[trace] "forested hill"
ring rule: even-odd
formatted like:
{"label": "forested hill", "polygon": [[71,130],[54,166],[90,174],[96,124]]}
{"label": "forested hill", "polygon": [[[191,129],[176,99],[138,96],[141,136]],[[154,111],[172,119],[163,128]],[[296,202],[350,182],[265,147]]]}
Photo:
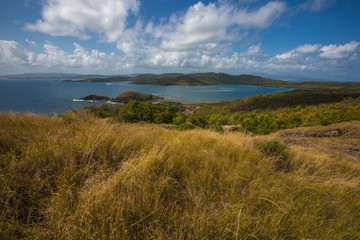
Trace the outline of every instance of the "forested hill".
{"label": "forested hill", "polygon": [[197,74],[176,74],[144,75],[140,75],[136,77],[132,78],[133,84],[142,84],[165,85],[183,85],[187,86],[198,85],[209,85],[232,84],[253,85],[257,85],[264,86],[270,84],[277,84],[279,85],[287,83],[285,81],[268,79],[257,76],[249,75],[239,75],[235,76],[222,73],[201,73]]}
{"label": "forested hill", "polygon": [[[143,74],[135,76],[113,76],[105,78],[92,78],[76,81],[77,82],[109,82],[130,81],[134,84],[140,84],[161,85],[165,86],[170,85],[197,86],[208,85],[235,84],[244,85],[252,85],[268,87],[277,87],[300,88],[309,88],[314,89],[327,88],[353,90],[360,90],[360,83],[356,82],[342,82],[320,81],[291,82],[280,80],[275,80],[252,75],[230,75],[222,73],[204,73],[192,74],[170,73],[166,73],[164,74]],[[75,82],[71,80],[65,80],[65,82]]]}
{"label": "forested hill", "polygon": [[192,74],[170,73],[166,73],[164,74],[143,74],[135,76],[113,76],[105,78],[92,78],[76,81],[79,82],[109,82],[126,81],[130,81],[134,84],[168,85],[183,85],[187,86],[206,85],[233,84],[254,85],[258,85],[263,86],[271,84],[277,85],[286,84],[286,81],[267,79],[258,76],[248,75],[241,75],[235,76],[222,73],[206,73]]}

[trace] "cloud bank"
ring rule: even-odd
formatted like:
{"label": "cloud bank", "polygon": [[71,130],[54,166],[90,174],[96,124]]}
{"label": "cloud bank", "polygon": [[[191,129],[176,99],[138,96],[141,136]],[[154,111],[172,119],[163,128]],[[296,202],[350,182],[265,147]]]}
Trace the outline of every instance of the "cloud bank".
{"label": "cloud bank", "polygon": [[180,70],[184,72],[205,71],[213,71],[235,73],[252,73],[256,72],[260,73],[277,74],[290,73],[300,75],[305,75],[310,73],[315,76],[319,75],[334,76],[341,77],[340,72],[354,65],[355,62],[359,63],[360,42],[352,41],[343,45],[331,44],[327,45],[315,44],[306,44],[274,56],[264,53],[260,44],[250,46],[244,52],[240,53],[211,55],[188,51],[159,51],[159,49],[148,48],[147,51],[142,53],[141,58],[136,59],[131,55],[118,55],[114,53],[109,54],[93,49],[89,51],[77,43],[73,43],[73,51],[69,53],[49,42],[43,44],[41,53],[36,53],[27,49],[16,42],[0,40],[0,68],[17,67],[45,67],[59,71],[98,73],[106,73],[110,74],[119,73],[128,73],[137,70],[159,72],[171,72],[175,70]]}

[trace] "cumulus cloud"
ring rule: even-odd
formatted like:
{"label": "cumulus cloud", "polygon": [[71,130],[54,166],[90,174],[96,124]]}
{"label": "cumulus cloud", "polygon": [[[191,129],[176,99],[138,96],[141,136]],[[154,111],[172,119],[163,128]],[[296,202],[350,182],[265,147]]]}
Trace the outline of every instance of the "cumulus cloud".
{"label": "cumulus cloud", "polygon": [[28,64],[30,57],[31,54],[22,46],[18,43],[14,41],[12,41],[0,40],[0,65],[15,65],[15,66]]}
{"label": "cumulus cloud", "polygon": [[295,73],[300,73],[306,75],[316,75],[333,77],[336,75],[342,75],[348,71],[348,69],[353,69],[360,64],[358,55],[360,50],[359,48],[360,42],[352,41],[343,45],[332,44],[326,45],[315,44],[313,45],[309,44],[303,45],[291,50],[276,55],[268,60],[268,66],[270,66],[272,70],[277,70],[285,73],[289,73],[292,71]]}
{"label": "cumulus cloud", "polygon": [[280,60],[285,60],[289,59],[300,58],[304,57],[304,55],[308,55],[315,54],[320,50],[321,46],[320,44],[305,44],[307,45],[302,45],[297,47],[297,48],[275,55],[277,56],[274,57]]}
{"label": "cumulus cloud", "polygon": [[295,49],[295,52],[303,54],[314,54],[319,51],[319,50],[321,46],[320,44],[308,44],[300,46]]}
{"label": "cumulus cloud", "polygon": [[[200,1],[188,8],[186,12],[173,14],[169,19],[160,24],[148,23],[145,28],[137,16],[131,25],[128,24],[129,16],[136,14],[139,10],[140,4],[139,0],[106,0],[102,1],[92,0],[43,0],[42,18],[34,23],[25,24],[25,29],[32,31],[38,31],[54,36],[70,36],[77,37],[83,40],[95,37],[106,42],[115,42],[118,49],[122,51],[130,60],[125,65],[130,66],[136,65],[136,62],[146,63],[157,62],[164,62],[163,56],[180,59],[184,56],[192,55],[191,51],[196,51],[200,56],[201,61],[205,61],[202,56],[208,56],[229,54],[233,48],[232,43],[241,41],[249,29],[263,29],[268,27],[286,11],[286,2],[276,1],[271,1],[251,9],[241,8],[229,1],[218,1],[213,3],[205,4]],[[255,55],[260,53],[255,45],[245,53]],[[183,61],[177,65],[185,65],[190,61]],[[158,56],[149,62],[149,56]]]}
{"label": "cumulus cloud", "polygon": [[36,42],[34,41],[28,40],[30,39],[25,39],[25,43],[26,42],[30,45],[34,47],[35,45],[36,47]]}
{"label": "cumulus cloud", "polygon": [[121,62],[124,62],[122,56],[117,56],[113,53],[109,54],[95,50],[88,51],[79,44],[74,42],[74,49],[72,53],[69,53],[59,48],[50,42],[46,42],[43,46],[43,51],[40,53],[36,53],[28,50],[15,41],[0,40],[0,66],[6,68],[10,66],[17,67],[24,67],[28,66],[35,67],[39,67],[42,71],[46,71],[49,69],[58,69],[62,70],[75,68],[81,70],[85,70],[90,72],[99,71],[107,71],[114,68],[121,69],[120,66]]}
{"label": "cumulus cloud", "polygon": [[32,31],[39,31],[54,36],[73,36],[82,39],[90,39],[92,34],[96,34],[105,41],[110,42],[115,42],[123,35],[128,27],[126,20],[131,13],[137,13],[139,6],[138,0],[104,0],[100,1],[96,0],[79,0],[75,1],[71,0],[44,0],[44,4],[42,12],[42,19],[33,24],[26,24],[25,29]]}
{"label": "cumulus cloud", "polygon": [[245,52],[241,53],[241,56],[249,57],[253,57],[260,56],[264,54],[260,47],[261,47],[261,46],[260,42],[259,44],[250,46]]}
{"label": "cumulus cloud", "polygon": [[210,3],[206,5],[200,2],[192,6],[182,15],[173,15],[170,19],[168,23],[160,26],[154,26],[150,23],[146,30],[162,40],[161,47],[168,50],[185,50],[197,48],[206,48],[205,44],[213,43],[217,44],[225,41],[240,41],[242,38],[241,32],[252,28],[263,29],[271,25],[286,9],[286,5],[284,2],[272,1],[257,9],[250,11],[236,8],[236,6],[229,4],[223,0],[217,3]]}
{"label": "cumulus cloud", "polygon": [[354,41],[351,42],[343,45],[340,45],[332,44],[325,46],[324,46],[320,49],[321,53],[319,55],[320,57],[330,59],[338,59],[348,57],[358,53],[355,51],[359,49],[360,42]]}

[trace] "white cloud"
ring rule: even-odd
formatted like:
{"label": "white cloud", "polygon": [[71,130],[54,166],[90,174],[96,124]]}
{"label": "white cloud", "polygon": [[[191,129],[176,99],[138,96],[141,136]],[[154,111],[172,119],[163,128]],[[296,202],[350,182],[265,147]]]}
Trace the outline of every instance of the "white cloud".
{"label": "white cloud", "polygon": [[49,42],[46,42],[43,46],[43,53],[36,53],[28,50],[16,42],[10,41],[0,40],[0,66],[6,68],[10,66],[18,68],[30,66],[39,68],[46,72],[49,69],[60,69],[60,70],[77,68],[79,70],[85,70],[89,72],[100,71],[102,72],[114,69],[121,69],[121,63],[125,61],[121,56],[117,56],[113,53],[109,54],[95,50],[88,51],[77,43],[74,43],[74,50],[72,53],[68,53]]}
{"label": "white cloud", "polygon": [[277,55],[267,60],[270,70],[274,72],[278,71],[286,74],[293,73],[305,75],[313,77],[317,76],[321,78],[326,77],[333,78],[337,76],[342,79],[350,70],[353,71],[360,66],[359,55],[360,48],[359,47],[360,43],[352,40],[351,42],[343,45],[332,44],[325,46],[318,44],[313,45],[309,44],[303,45],[296,48]]}
{"label": "white cloud", "polygon": [[[233,42],[240,42],[249,29],[263,29],[269,27],[286,9],[286,3],[278,1],[271,1],[255,9],[243,9],[230,2],[220,0],[215,3],[204,4],[201,1],[189,7],[185,13],[172,15],[164,24],[158,24],[148,23],[145,29],[140,20],[135,19],[132,25],[127,24],[130,14],[139,12],[139,0],[106,0],[102,1],[92,0],[44,0],[42,18],[33,24],[26,24],[25,29],[33,31],[39,31],[54,36],[73,36],[82,39],[88,39],[94,36],[108,42],[116,42],[117,46],[126,56],[130,60],[124,65],[133,66],[137,62],[149,64],[154,63],[163,63],[167,66],[171,65],[168,61],[163,60],[164,56],[168,56],[172,59],[192,55],[189,51],[193,51],[200,56],[226,55],[231,52]],[[248,49],[246,54],[256,55],[261,53],[257,46]],[[48,59],[50,61],[52,55],[50,46],[46,46]],[[183,61],[182,63],[172,60],[172,65],[187,65]],[[149,56],[157,58],[149,62]]]}
{"label": "white cloud", "polygon": [[18,42],[12,41],[0,40],[0,66],[2,65],[6,66],[8,65],[10,66],[15,65],[15,66],[28,64],[30,54],[24,47],[17,43]]}
{"label": "white cloud", "polygon": [[26,41],[29,45],[34,47],[35,45],[36,47],[36,42],[34,41],[30,41],[29,39],[25,39],[25,43]]}
{"label": "white cloud", "polygon": [[319,44],[305,44],[307,45],[302,45],[297,47],[297,48],[284,52],[280,54],[278,54],[274,57],[280,60],[287,60],[297,58],[301,59],[302,58],[307,57],[304,55],[312,55],[318,53],[321,47],[321,45]]}
{"label": "white cloud", "polygon": [[236,11],[233,17],[235,23],[240,25],[241,26],[249,28],[249,27],[260,28],[265,28],[271,25],[275,19],[279,17],[286,9],[286,5],[284,2],[276,1],[271,1],[257,10],[256,11],[248,12],[244,11],[246,10],[240,10]]}
{"label": "white cloud", "polygon": [[296,56],[296,54],[294,50],[286,52],[276,55],[275,58],[282,60],[285,60],[290,59]]}
{"label": "white cloud", "polygon": [[138,12],[139,4],[138,0],[104,0],[100,1],[96,0],[45,0],[42,12],[42,19],[33,24],[26,24],[25,29],[32,31],[39,31],[54,36],[73,36],[82,39],[87,39],[91,38],[91,34],[96,34],[105,41],[110,42],[115,42],[123,35],[128,27],[126,21],[131,11],[134,13]]}
{"label": "white cloud", "polygon": [[332,44],[325,46],[324,46],[320,49],[321,53],[319,55],[320,57],[330,59],[336,59],[345,58],[350,56],[354,54],[356,54],[356,52],[359,48],[360,42],[354,41],[351,42],[344,45],[340,45]]}
{"label": "white cloud", "polygon": [[242,9],[237,9],[235,5],[231,5],[224,1],[220,1],[217,3],[210,3],[206,5],[200,2],[190,7],[184,15],[179,16],[173,15],[167,24],[156,26],[150,23],[147,28],[147,32],[153,34],[154,37],[162,40],[161,47],[168,50],[186,50],[198,48],[207,49],[203,44],[218,44],[222,42],[236,41],[240,41],[242,38],[241,32],[252,28],[263,29],[271,25],[286,9],[286,5],[284,2],[274,1],[270,2],[256,10],[250,11]]}
{"label": "white cloud", "polygon": [[302,6],[303,8],[311,11],[314,12],[320,11],[331,6],[336,1],[334,0],[307,0]]}
{"label": "white cloud", "polygon": [[253,57],[260,56],[264,54],[260,47],[261,47],[261,46],[260,42],[259,44],[250,46],[245,52],[241,53],[241,56],[248,57]]}
{"label": "white cloud", "polygon": [[297,53],[306,54],[314,54],[319,51],[319,50],[321,46],[320,44],[305,44],[307,45],[303,45],[296,48],[295,50]]}
{"label": "white cloud", "polygon": [[44,66],[51,68],[57,67],[62,68],[72,68],[87,69],[94,73],[94,70],[101,71],[106,71],[115,68],[119,68],[118,64],[123,61],[120,56],[115,56],[115,53],[108,54],[95,50],[88,51],[79,44],[77,43],[73,43],[74,47],[74,51],[72,53],[68,53],[60,49],[56,46],[49,42],[44,44],[44,52],[37,55],[36,61],[32,62],[33,65]]}

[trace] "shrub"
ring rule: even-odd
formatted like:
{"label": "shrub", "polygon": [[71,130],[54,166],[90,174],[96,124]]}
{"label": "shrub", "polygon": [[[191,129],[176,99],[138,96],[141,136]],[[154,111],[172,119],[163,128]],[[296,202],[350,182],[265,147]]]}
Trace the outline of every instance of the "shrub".
{"label": "shrub", "polygon": [[291,169],[291,162],[288,153],[286,152],[287,146],[277,141],[270,140],[268,141],[255,141],[255,147],[261,151],[266,155],[271,157],[271,156],[275,157],[275,159],[273,163],[276,171],[280,171],[289,172]]}

